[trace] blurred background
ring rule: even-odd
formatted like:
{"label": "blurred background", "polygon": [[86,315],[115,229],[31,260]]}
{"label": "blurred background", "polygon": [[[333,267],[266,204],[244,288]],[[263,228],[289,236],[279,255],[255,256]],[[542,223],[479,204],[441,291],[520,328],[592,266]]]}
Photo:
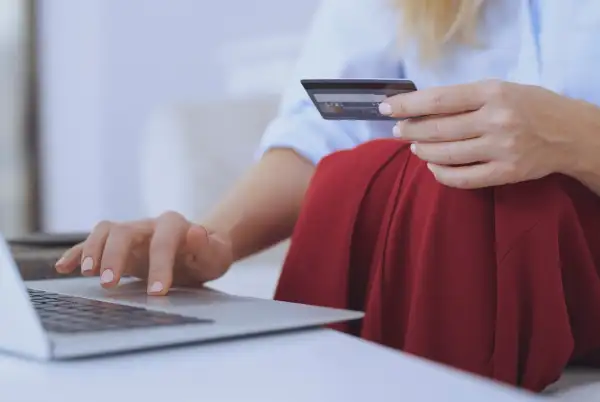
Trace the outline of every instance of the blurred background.
{"label": "blurred background", "polygon": [[289,1],[271,0],[225,0],[210,2],[194,0],[0,0],[0,232],[10,236],[37,230],[52,232],[87,231],[100,219],[126,220],[155,215],[172,208],[192,219],[201,219],[222,193],[250,162],[264,128],[275,113],[282,88],[290,75],[318,0]]}

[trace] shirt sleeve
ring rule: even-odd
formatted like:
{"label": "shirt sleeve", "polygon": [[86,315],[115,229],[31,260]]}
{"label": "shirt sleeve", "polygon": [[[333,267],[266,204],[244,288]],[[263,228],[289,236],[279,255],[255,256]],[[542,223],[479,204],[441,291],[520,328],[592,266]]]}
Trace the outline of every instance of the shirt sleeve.
{"label": "shirt sleeve", "polygon": [[324,0],[316,11],[304,46],[291,79],[284,92],[277,116],[268,126],[261,140],[257,154],[258,158],[268,150],[274,148],[291,148],[316,165],[324,156],[338,150],[349,149],[372,138],[368,125],[363,122],[332,121],[323,119],[300,83],[300,79],[339,78],[402,78],[402,64],[398,54],[396,37],[397,33],[396,19],[397,11],[392,8],[387,0]]}

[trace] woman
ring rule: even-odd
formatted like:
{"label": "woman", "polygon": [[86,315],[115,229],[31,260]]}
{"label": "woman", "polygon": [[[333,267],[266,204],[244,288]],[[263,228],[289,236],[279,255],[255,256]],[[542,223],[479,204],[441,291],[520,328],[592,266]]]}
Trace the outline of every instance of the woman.
{"label": "woman", "polygon": [[[226,273],[231,264],[293,235],[276,295],[277,299],[365,310],[365,320],[338,329],[456,367],[534,390],[541,390],[557,379],[568,363],[594,364],[600,341],[600,113],[600,82],[594,79],[600,65],[600,53],[595,42],[600,29],[600,6],[590,1],[573,6],[564,1],[468,0],[449,2],[434,0],[397,0],[395,7],[384,0],[329,0],[320,7],[298,67],[298,74],[286,93],[280,113],[267,130],[261,145],[261,158],[205,221],[197,225],[172,212],[154,219],[121,223],[100,222],[85,242],[68,251],[57,264],[58,272],[71,272],[80,265],[83,275],[99,275],[103,287],[115,286],[124,272],[148,279],[148,293],[163,296],[173,283],[193,285],[216,279]],[[380,112],[398,118],[398,124],[323,121],[299,86],[299,78],[408,78],[422,90],[390,98],[380,105]]]}

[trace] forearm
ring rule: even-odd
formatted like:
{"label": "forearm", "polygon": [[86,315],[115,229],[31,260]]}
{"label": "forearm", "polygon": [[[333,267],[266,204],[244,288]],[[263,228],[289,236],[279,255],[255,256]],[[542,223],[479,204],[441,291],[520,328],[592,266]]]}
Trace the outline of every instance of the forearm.
{"label": "forearm", "polygon": [[299,213],[304,196],[314,171],[314,166],[291,150],[281,150],[270,151],[254,166],[246,174],[225,197],[204,223],[209,228],[228,235],[232,241],[234,257],[236,261],[256,253],[288,238],[291,234]]}

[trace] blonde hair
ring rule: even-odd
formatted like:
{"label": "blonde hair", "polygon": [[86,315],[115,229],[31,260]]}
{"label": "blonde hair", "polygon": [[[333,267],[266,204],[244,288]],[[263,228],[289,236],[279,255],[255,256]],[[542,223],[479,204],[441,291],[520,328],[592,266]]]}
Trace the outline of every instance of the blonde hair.
{"label": "blonde hair", "polygon": [[400,10],[402,18],[399,25],[402,43],[413,39],[417,44],[421,59],[425,61],[432,61],[440,56],[445,46],[451,43],[457,43],[463,45],[474,46],[478,44],[476,35],[480,12],[484,0],[393,0],[395,4]]}

